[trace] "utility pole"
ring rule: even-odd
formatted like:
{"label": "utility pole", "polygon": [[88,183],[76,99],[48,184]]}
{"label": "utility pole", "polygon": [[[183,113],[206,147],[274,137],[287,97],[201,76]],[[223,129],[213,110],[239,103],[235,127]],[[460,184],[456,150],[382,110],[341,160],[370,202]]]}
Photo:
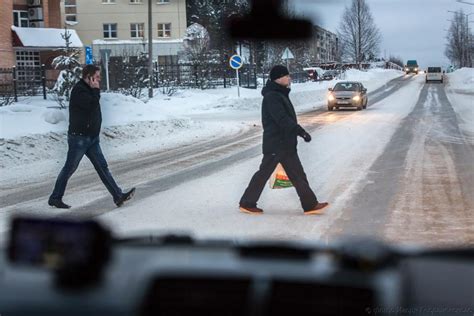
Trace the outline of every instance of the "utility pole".
{"label": "utility pole", "polygon": [[153,98],[153,49],[152,18],[152,0],[148,0],[148,66],[149,88],[148,98]]}

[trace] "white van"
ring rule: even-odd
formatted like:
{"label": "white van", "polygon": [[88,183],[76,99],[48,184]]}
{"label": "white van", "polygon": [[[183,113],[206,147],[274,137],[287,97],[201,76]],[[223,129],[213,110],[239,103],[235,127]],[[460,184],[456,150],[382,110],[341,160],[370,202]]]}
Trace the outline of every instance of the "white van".
{"label": "white van", "polygon": [[426,83],[427,83],[431,81],[439,81],[437,82],[443,83],[443,73],[441,69],[441,67],[428,67],[428,69],[426,75]]}

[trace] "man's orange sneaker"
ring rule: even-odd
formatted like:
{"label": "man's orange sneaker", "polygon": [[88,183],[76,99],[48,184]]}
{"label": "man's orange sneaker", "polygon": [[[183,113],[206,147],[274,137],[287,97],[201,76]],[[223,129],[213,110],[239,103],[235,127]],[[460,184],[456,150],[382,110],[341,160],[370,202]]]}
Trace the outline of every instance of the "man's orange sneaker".
{"label": "man's orange sneaker", "polygon": [[255,207],[249,207],[239,206],[240,211],[245,213],[258,215],[263,214],[263,210],[259,208]]}
{"label": "man's orange sneaker", "polygon": [[304,214],[307,215],[317,215],[322,214],[324,213],[323,209],[327,207],[330,204],[326,202],[321,202],[323,203],[318,203],[310,210],[304,211]]}

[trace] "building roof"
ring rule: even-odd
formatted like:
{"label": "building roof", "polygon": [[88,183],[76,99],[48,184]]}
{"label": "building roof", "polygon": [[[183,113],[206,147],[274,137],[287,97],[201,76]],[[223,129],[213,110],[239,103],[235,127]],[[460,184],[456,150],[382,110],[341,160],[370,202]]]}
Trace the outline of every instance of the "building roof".
{"label": "building roof", "polygon": [[[16,34],[21,45],[19,45],[25,47],[48,48],[58,48],[65,47],[65,41],[61,35],[65,33],[65,29],[47,28],[25,28],[12,26],[11,28]],[[67,31],[71,34],[70,41],[71,42],[70,47],[80,48],[84,47],[80,39],[75,30],[69,29]]]}

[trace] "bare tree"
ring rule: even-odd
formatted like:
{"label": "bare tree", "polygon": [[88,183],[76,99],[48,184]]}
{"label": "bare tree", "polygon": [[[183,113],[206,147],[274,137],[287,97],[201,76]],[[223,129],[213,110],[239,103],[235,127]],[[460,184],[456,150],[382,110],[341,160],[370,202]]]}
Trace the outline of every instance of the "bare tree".
{"label": "bare tree", "polygon": [[389,58],[389,62],[391,62],[395,64],[401,66],[399,67],[404,67],[404,63],[402,58],[399,56],[390,56]]}
{"label": "bare tree", "polygon": [[368,5],[365,0],[352,0],[352,3],[350,7],[346,7],[339,28],[338,34],[341,44],[343,58],[349,58],[360,65],[361,62],[366,61],[375,56],[379,53],[379,47],[381,40],[380,32],[374,22]]}
{"label": "bare tree", "polygon": [[468,16],[461,10],[455,13],[455,14],[448,31],[445,54],[456,67],[472,67],[473,63],[473,35],[469,28]]}

